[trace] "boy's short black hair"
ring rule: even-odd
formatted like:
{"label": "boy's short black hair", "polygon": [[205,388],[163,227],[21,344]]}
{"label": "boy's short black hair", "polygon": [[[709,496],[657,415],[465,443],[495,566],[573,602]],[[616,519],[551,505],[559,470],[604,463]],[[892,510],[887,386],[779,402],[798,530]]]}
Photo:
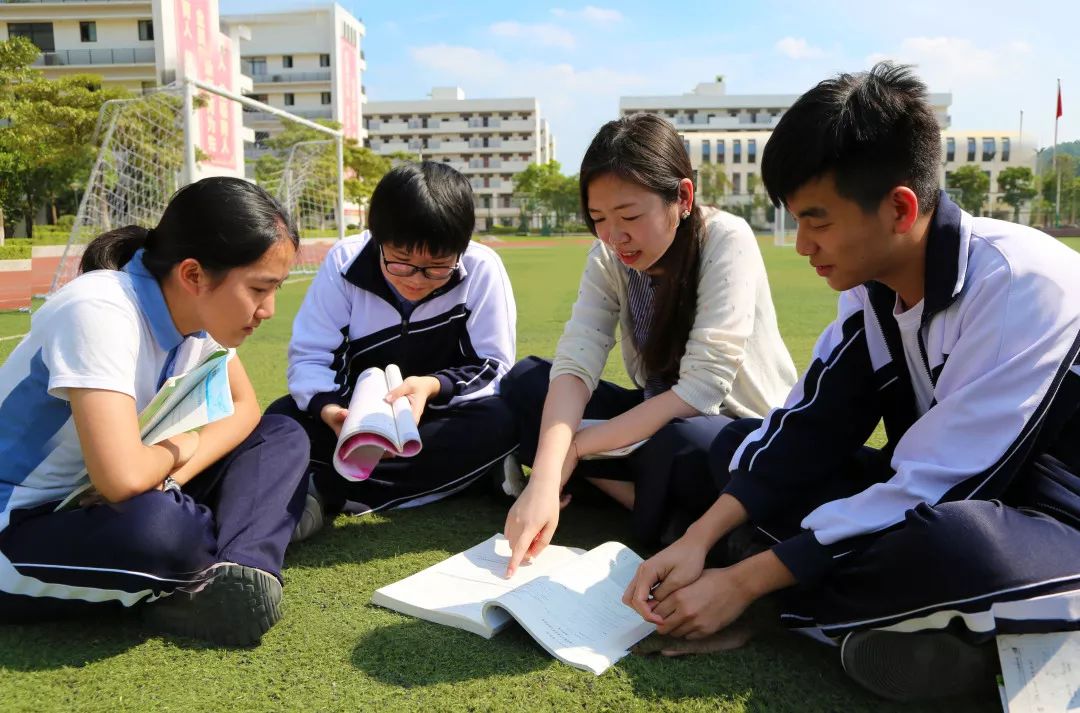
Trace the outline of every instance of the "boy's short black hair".
{"label": "boy's short black hair", "polygon": [[475,226],[474,198],[469,180],[462,174],[448,165],[431,161],[403,164],[392,169],[380,180],[372,194],[369,210],[369,229],[374,240],[381,245],[389,245],[406,251],[423,250],[433,257],[456,256],[465,253]]}
{"label": "boy's short black hair", "polygon": [[927,86],[906,66],[881,61],[868,72],[845,74],[823,81],[801,96],[782,116],[764,148],[761,169],[763,182],[773,204],[778,206],[809,181],[832,172],[839,195],[857,202],[864,211],[873,211],[894,186],[904,185],[912,189],[919,201],[920,213],[928,213],[936,207],[941,150],[939,124],[927,99]]}

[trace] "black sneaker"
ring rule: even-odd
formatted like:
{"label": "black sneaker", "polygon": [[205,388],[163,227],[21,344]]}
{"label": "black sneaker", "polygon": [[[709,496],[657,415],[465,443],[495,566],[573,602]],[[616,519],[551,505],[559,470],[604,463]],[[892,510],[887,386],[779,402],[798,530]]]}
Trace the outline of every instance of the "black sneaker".
{"label": "black sneaker", "polygon": [[226,562],[214,565],[207,571],[209,579],[203,588],[193,593],[178,591],[169,596],[145,605],[142,609],[143,623],[158,631],[203,640],[217,645],[229,647],[249,647],[259,645],[262,636],[281,618],[282,585],[276,577],[260,569]]}
{"label": "black sneaker", "polygon": [[968,643],[955,635],[944,631],[905,633],[875,630],[848,633],[842,644],[841,659],[845,672],[859,684],[883,698],[905,702],[970,693],[992,684],[996,672],[996,651],[992,645],[980,646]]}
{"label": "black sneaker", "polygon": [[325,525],[328,518],[324,499],[316,487],[313,478],[309,478],[304,510],[294,529],[290,539],[291,543],[304,541],[322,529]]}

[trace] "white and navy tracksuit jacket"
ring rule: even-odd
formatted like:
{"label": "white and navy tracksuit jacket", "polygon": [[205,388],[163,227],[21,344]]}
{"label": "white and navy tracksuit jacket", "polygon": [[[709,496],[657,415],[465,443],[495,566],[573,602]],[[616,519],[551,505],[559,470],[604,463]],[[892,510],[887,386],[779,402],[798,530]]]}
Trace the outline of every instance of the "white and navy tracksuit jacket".
{"label": "white and navy tracksuit jacket", "polygon": [[428,406],[437,407],[496,393],[497,383],[515,361],[516,311],[510,281],[495,251],[472,241],[460,260],[459,269],[449,281],[417,304],[409,317],[403,318],[396,298],[382,274],[378,247],[367,232],[338,242],[328,254],[295,319],[289,350],[288,382],[290,392],[300,408],[316,416],[327,403],[347,404],[358,374],[368,367],[397,364],[404,376],[436,376],[442,384],[441,392]]}
{"label": "white and navy tracksuit jacket", "polygon": [[[987,597],[965,612],[987,611],[1005,601],[1066,592],[1071,605],[1046,619],[1080,622],[1080,255],[1037,230],[1001,221],[971,217],[942,193],[928,236],[924,298],[906,358],[895,293],[881,283],[869,283],[841,293],[837,318],[818,339],[811,364],[782,407],[772,411],[732,454],[726,490],[745,506],[752,520],[778,541],[773,550],[803,585],[841,588],[809,618],[865,625],[885,625],[961,599]],[[879,454],[860,447],[882,419],[889,441]],[[882,601],[865,610],[839,603],[860,598],[859,587]],[[852,584],[854,571],[874,572],[877,584]],[[952,567],[941,573],[951,584],[924,575],[935,566]],[[936,534],[913,546],[912,533],[920,528]],[[897,583],[884,572],[891,567],[905,571]],[[986,632],[985,621],[968,626]],[[887,560],[867,564],[868,556]],[[916,396],[925,383],[923,402]],[[862,465],[852,469],[854,454]]]}
{"label": "white and navy tracksuit jacket", "polygon": [[[367,232],[341,241],[331,249],[312,284],[295,319],[289,348],[288,385],[295,406],[275,403],[270,411],[290,413],[308,428],[312,441],[312,467],[326,472],[319,488],[374,509],[419,504],[455,492],[516,447],[516,431],[498,399],[485,398],[498,393],[498,382],[515,361],[516,308],[509,278],[496,252],[473,241],[459,259],[459,269],[448,282],[406,311],[383,276],[378,245]],[[367,368],[394,363],[405,376],[434,376],[441,382],[441,392],[429,402],[420,426],[423,449],[417,457],[383,462],[368,481],[349,484],[348,492],[340,491],[345,483],[328,468],[333,444],[318,414],[329,402],[347,406],[359,374]]]}

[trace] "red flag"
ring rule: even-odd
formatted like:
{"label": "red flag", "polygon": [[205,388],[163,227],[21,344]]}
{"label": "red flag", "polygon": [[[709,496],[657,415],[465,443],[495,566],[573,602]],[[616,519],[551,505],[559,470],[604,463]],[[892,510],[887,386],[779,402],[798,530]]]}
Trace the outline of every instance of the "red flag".
{"label": "red flag", "polygon": [[1059,118],[1063,115],[1062,106],[1062,101],[1061,92],[1060,81],[1059,79],[1058,86],[1057,100],[1056,117],[1054,118]]}

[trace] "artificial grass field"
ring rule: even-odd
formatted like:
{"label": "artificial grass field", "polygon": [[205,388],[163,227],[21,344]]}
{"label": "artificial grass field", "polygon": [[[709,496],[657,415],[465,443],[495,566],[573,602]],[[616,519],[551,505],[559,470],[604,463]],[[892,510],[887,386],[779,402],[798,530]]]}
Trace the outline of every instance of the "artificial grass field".
{"label": "artificial grass field", "polygon": [[[286,615],[255,650],[229,651],[143,631],[127,617],[111,616],[92,621],[0,627],[0,711],[83,710],[364,710],[857,711],[968,711],[1001,709],[992,681],[978,698],[915,706],[890,705],[861,690],[841,673],[837,651],[778,628],[768,603],[750,611],[761,630],[745,648],[720,654],[674,659],[629,656],[599,678],[555,661],[521,630],[512,628],[489,641],[459,630],[412,619],[368,604],[372,591],[475,544],[502,529],[507,504],[478,489],[426,507],[359,518],[342,517],[312,540],[292,547],[286,556]],[[500,251],[513,282],[518,308],[518,356],[551,354],[574,299],[586,248],[577,241],[559,247],[520,249],[515,241]],[[793,250],[761,241],[783,335],[800,370],[806,365],[816,336],[833,316],[836,296]],[[286,285],[279,294],[276,314],[239,351],[264,405],[285,392],[285,356],[292,320],[309,282],[301,280]],[[555,543],[589,548],[614,538],[632,545],[626,516],[614,507],[573,503],[562,515]],[[26,332],[27,315],[0,315],[0,336]],[[606,375],[625,383],[626,378],[616,349]],[[0,360],[8,355],[18,339],[0,340]],[[1067,240],[1080,249],[1080,237]]]}

